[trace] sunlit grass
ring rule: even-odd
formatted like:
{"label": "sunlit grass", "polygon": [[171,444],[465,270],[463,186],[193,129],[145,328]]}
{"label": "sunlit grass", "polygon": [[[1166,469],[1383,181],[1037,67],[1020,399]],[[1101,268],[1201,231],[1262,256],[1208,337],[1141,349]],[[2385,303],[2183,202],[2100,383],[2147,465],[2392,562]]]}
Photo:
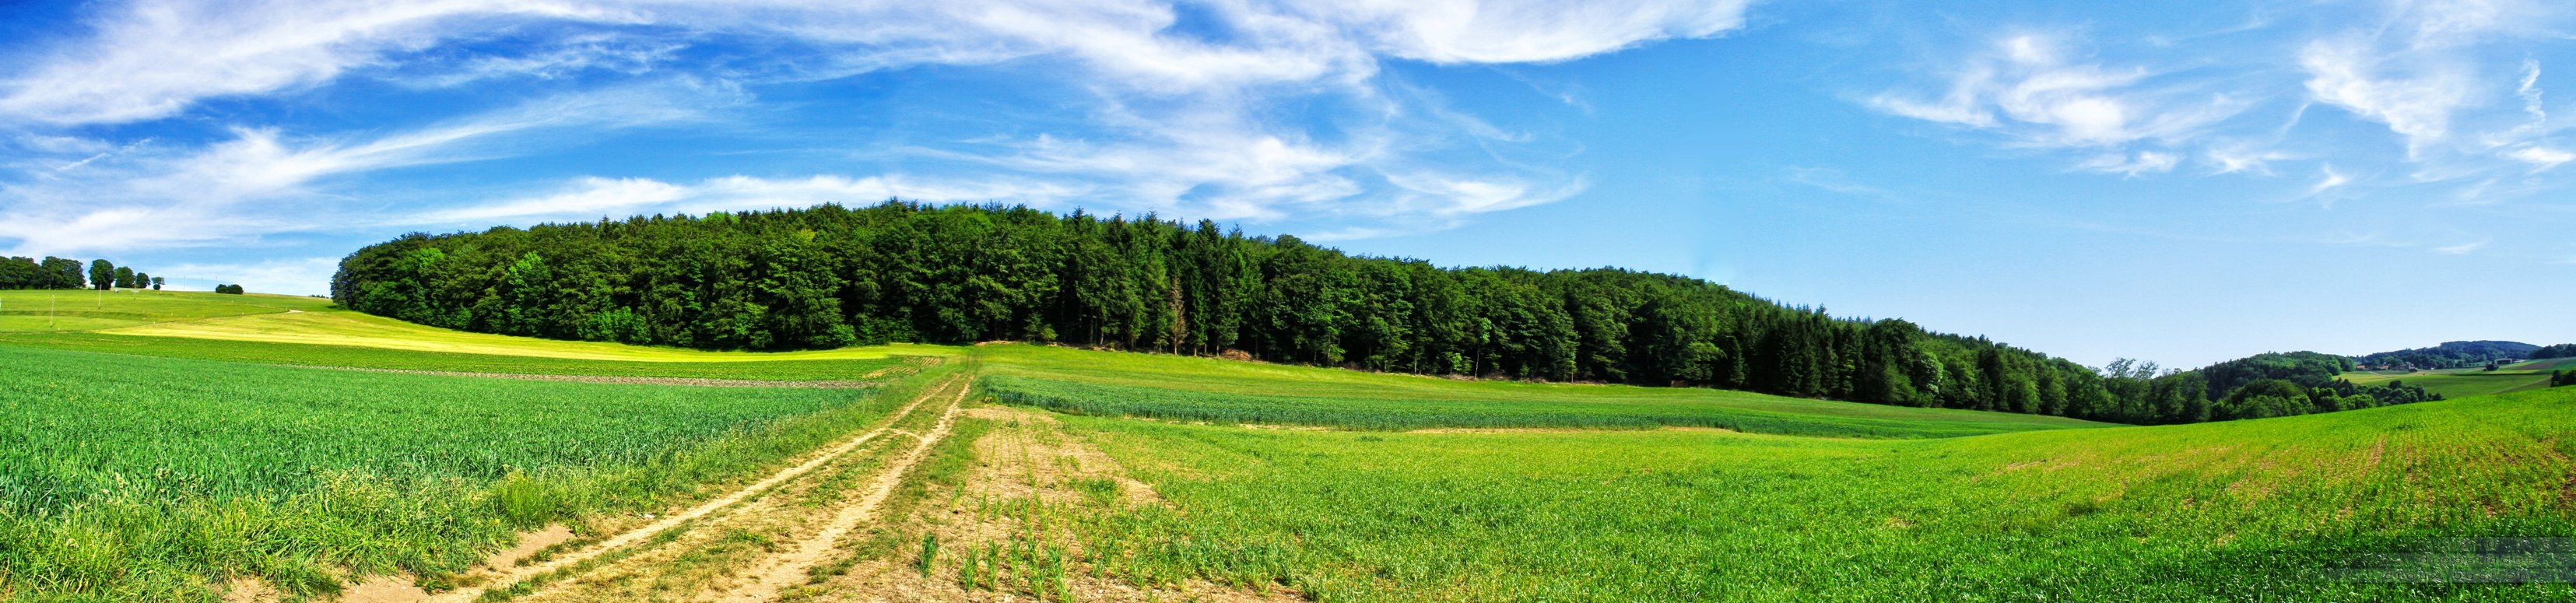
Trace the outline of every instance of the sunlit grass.
{"label": "sunlit grass", "polygon": [[1086,414],[1237,423],[1295,424],[1370,429],[1411,429],[1449,427],[1589,427],[1596,428],[1711,427],[1756,432],[1851,437],[1942,437],[2025,430],[2097,427],[2107,424],[2038,415],[1901,407],[1783,397],[1746,392],[1708,389],[1474,381],[1185,357],[1089,351],[1029,345],[985,345],[971,351],[985,372],[984,387],[1006,401]]}
{"label": "sunlit grass", "polygon": [[2565,584],[2397,584],[2316,579],[2314,572],[2368,552],[2402,551],[2434,537],[2576,537],[2576,502],[2565,489],[2575,471],[2576,392],[2534,392],[2303,417],[2181,426],[2041,431],[1929,440],[1845,440],[1707,432],[1391,433],[1262,430],[1069,416],[1066,423],[1158,489],[1170,506],[1095,508],[1069,527],[1081,536],[1086,562],[1121,579],[1152,585],[1202,579],[1235,585],[1286,585],[1322,601],[1957,600],[2539,600],[2576,596]]}
{"label": "sunlit grass", "polygon": [[600,342],[567,341],[464,332],[425,326],[345,310],[240,316],[164,323],[104,330],[110,334],[361,347],[432,352],[593,360],[669,362],[722,362],[800,360],[875,360],[897,355],[940,356],[953,354],[953,348],[905,344],[772,353],[704,351]]}
{"label": "sunlit grass", "polygon": [[574,359],[521,355],[467,354],[385,348],[69,332],[0,333],[0,345],[103,352],[162,357],[314,366],[455,372],[795,381],[841,381],[874,379],[907,370],[902,366],[920,364],[937,358],[899,355],[873,359],[783,360],[756,362],[672,362]]}
{"label": "sunlit grass", "polygon": [[75,290],[0,290],[0,333],[32,331],[78,331],[143,325],[170,321],[284,312],[291,310],[319,311],[330,304],[326,299],[270,295],[225,295],[197,292],[119,290],[115,291]]}
{"label": "sunlit grass", "polygon": [[2546,388],[2550,371],[2525,367],[2487,371],[2482,368],[2449,369],[2410,372],[2390,371],[2377,371],[2345,373],[2337,377],[2361,385],[2382,385],[2395,381],[2402,381],[2405,385],[2419,386],[2450,399]]}
{"label": "sunlit grass", "polygon": [[945,368],[937,367],[877,393],[849,389],[717,388],[549,382],[371,373],[0,347],[0,449],[0,592],[108,600],[167,600],[202,597],[206,585],[232,575],[253,575],[292,593],[333,592],[349,575],[401,571],[428,577],[463,568],[519,530],[611,511],[650,508],[709,484],[759,471],[874,420]]}

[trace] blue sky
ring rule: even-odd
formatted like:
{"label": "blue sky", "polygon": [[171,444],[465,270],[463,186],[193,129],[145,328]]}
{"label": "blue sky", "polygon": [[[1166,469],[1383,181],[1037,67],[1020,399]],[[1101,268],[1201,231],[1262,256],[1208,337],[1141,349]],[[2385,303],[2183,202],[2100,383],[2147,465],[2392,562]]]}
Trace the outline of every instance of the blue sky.
{"label": "blue sky", "polygon": [[147,2],[0,5],[0,253],[112,258],[197,290],[239,281],[260,292],[321,293],[339,256],[397,234],[630,215],[907,199],[1004,203],[1235,223],[1256,234],[1292,234],[1360,253],[1416,257],[1447,265],[1618,266],[1699,276],[1779,300],[1993,338],[2095,364],[2126,355],[2183,367],[2274,349],[2359,353],[2464,339],[2576,342],[2576,324],[2555,311],[2576,289],[2571,121],[2576,52],[2567,8],[2539,2],[1964,3],[1364,0],[1306,3],[1002,2],[453,0],[405,3]]}

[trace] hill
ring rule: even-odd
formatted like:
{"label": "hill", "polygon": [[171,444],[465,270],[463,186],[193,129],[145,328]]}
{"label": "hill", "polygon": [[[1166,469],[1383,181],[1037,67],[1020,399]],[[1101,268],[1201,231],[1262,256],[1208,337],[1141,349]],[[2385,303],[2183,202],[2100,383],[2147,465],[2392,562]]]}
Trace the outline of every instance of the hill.
{"label": "hill", "polygon": [[2105,376],[2075,362],[1978,338],[1929,332],[1903,320],[1864,320],[1778,303],[1697,279],[1616,269],[1537,271],[1509,268],[1443,268],[1419,260],[1355,257],[1288,237],[1248,237],[1203,221],[1193,226],[1153,219],[1053,214],[1023,207],[927,205],[892,201],[872,206],[645,217],[436,235],[416,234],[363,248],[343,260],[331,291],[340,305],[373,315],[470,332],[723,350],[826,349],[889,342],[953,344],[1008,340],[1198,355],[1238,354],[1267,361],[1392,372],[1551,381],[1700,386],[1901,406],[2001,411],[2128,423],[2190,422],[2209,419],[2206,388],[2168,375]]}
{"label": "hill", "polygon": [[2367,354],[2356,357],[2360,364],[2378,367],[2399,366],[2424,369],[2455,368],[2474,365],[2483,365],[2492,360],[2501,359],[2528,359],[2542,346],[2510,341],[2451,341],[2437,346]]}

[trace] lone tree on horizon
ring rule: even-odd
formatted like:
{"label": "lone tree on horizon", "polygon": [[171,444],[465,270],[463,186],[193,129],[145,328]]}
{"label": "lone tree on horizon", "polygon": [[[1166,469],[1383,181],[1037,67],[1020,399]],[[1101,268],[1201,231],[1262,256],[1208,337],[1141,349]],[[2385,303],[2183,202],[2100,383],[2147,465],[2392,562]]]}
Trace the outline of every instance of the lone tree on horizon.
{"label": "lone tree on horizon", "polygon": [[115,286],[116,266],[110,261],[103,259],[95,259],[90,265],[88,279],[94,289],[99,290],[107,290]]}

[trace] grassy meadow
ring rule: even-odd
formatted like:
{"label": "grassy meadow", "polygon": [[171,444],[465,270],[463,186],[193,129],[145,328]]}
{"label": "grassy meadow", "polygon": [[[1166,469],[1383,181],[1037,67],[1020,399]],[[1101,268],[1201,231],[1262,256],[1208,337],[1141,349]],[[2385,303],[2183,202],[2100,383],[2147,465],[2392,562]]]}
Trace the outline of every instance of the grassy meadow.
{"label": "grassy meadow", "polygon": [[[824,352],[757,353],[717,352],[479,334],[416,325],[338,309],[322,298],[124,290],[116,291],[0,291],[0,345],[195,359],[395,370],[795,381],[868,379],[885,374],[887,369],[956,354],[955,348],[915,345],[856,347]],[[46,309],[59,297],[59,307]]]}
{"label": "grassy meadow", "polygon": [[2544,361],[2535,361],[2489,371],[2480,368],[2446,369],[2427,371],[2366,371],[2345,373],[2337,377],[2361,385],[2374,385],[2397,381],[2423,387],[2448,399],[2547,388],[2550,369],[2530,367],[2552,363]]}
{"label": "grassy meadow", "polygon": [[679,363],[690,362],[813,361],[822,360],[880,360],[899,355],[932,356],[949,354],[949,348],[903,344],[789,352],[719,352],[595,342],[567,341],[464,332],[414,324],[343,310],[321,310],[290,313],[257,314],[159,323],[101,330],[105,334],[374,348],[426,352],[555,358],[559,359]]}
{"label": "grassy meadow", "polygon": [[320,311],[329,305],[328,299],[275,295],[222,295],[198,292],[124,290],[110,291],[80,290],[0,290],[0,333],[97,330],[184,320],[302,311]]}
{"label": "grassy meadow", "polygon": [[712,483],[748,475],[872,421],[912,393],[909,389],[726,388],[555,382],[369,373],[23,348],[0,348],[9,370],[0,377],[0,438],[14,443],[0,451],[0,592],[75,600],[178,600],[210,597],[208,586],[226,576],[251,575],[291,593],[333,593],[349,576],[398,572],[427,577],[461,569],[526,529],[623,510],[651,509]]}
{"label": "grassy meadow", "polygon": [[[2559,390],[2278,419],[2180,426],[2034,431],[1948,439],[1855,440],[1699,431],[1535,431],[1424,433],[1268,430],[1067,416],[1063,432],[1096,445],[1158,491],[1165,505],[1026,506],[1024,513],[1059,516],[1088,571],[1143,585],[1205,580],[1252,589],[1285,588],[1320,601],[2287,600],[2320,601],[2564,599],[2576,595],[2565,583],[2474,584],[2334,579],[2336,569],[2369,568],[2367,554],[2404,551],[2462,552],[2442,539],[2462,537],[2576,537],[2576,501],[2567,489],[2576,468],[2576,391]],[[1043,537],[1020,537],[1000,550],[1037,550],[1050,545]]]}
{"label": "grassy meadow", "polygon": [[[48,292],[0,292],[0,500],[0,599],[39,601],[214,600],[225,581],[250,576],[290,596],[327,596],[361,575],[406,574],[431,587],[534,527],[653,512],[721,491],[877,421],[933,381],[967,371],[990,401],[1052,411],[1045,421],[965,419],[892,505],[1016,517],[1018,528],[947,543],[892,527],[867,530],[856,548],[964,592],[1071,601],[1077,578],[1154,588],[1206,585],[1325,601],[2535,600],[2576,598],[2563,582],[2461,584],[2374,578],[2373,553],[2459,553],[2454,537],[2576,538],[2576,388],[2476,395],[2504,378],[2463,374],[2388,378],[2457,380],[2455,400],[2287,418],[2139,428],[2040,416],[1843,403],[1718,390],[1464,380],[1016,344],[884,347],[781,354],[707,352],[458,333],[362,316],[308,298],[90,292],[87,313],[57,307],[38,329],[21,307]],[[1074,481],[1074,498],[974,487],[980,437],[1044,443],[1105,458],[1026,459],[1025,468],[1110,466],[1115,474]],[[875,380],[867,390],[537,381],[327,370],[315,366],[503,373],[780,380]],[[2545,375],[2546,365],[2497,371]],[[1153,493],[1136,500],[1120,479]]]}
{"label": "grassy meadow", "polygon": [[1943,437],[2028,430],[2100,427],[2106,424],[2056,417],[1943,409],[1929,409],[1803,399],[1725,390],[1464,380],[1222,360],[1080,350],[1016,344],[975,346],[970,353],[983,370],[982,385],[999,399],[1073,413],[1208,422],[1300,425],[1382,430],[1446,428],[1576,427],[1634,429],[1665,427],[1709,427],[1751,432],[1844,437]]}

